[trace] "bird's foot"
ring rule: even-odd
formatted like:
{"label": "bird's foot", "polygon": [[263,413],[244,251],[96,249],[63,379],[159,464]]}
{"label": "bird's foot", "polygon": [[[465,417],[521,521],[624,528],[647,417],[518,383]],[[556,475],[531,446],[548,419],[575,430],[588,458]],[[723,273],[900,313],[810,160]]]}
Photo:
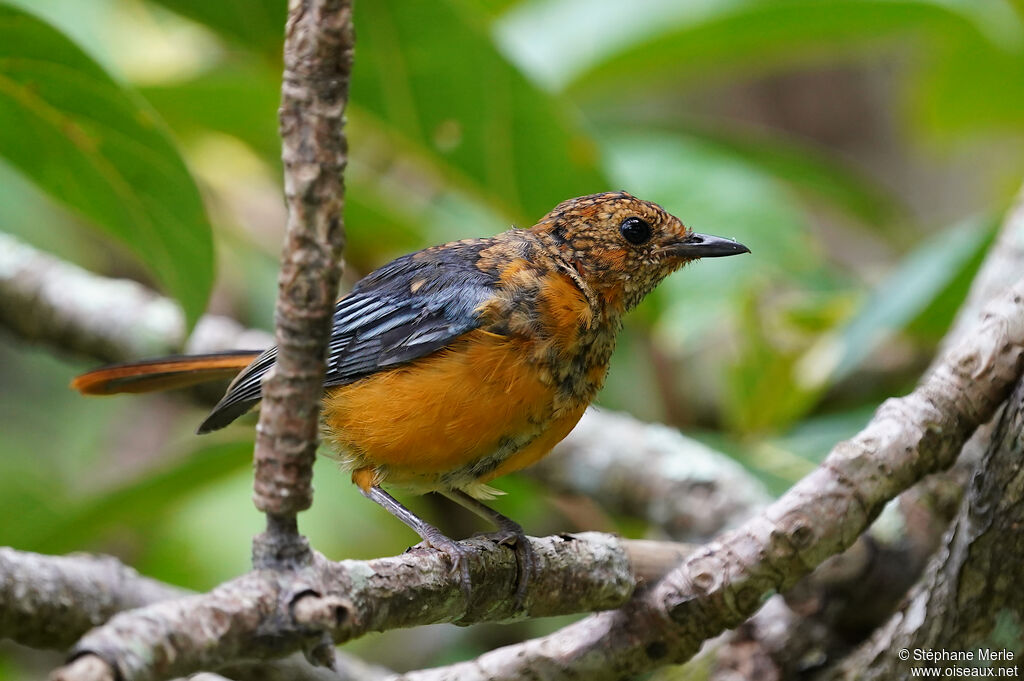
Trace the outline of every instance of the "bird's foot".
{"label": "bird's foot", "polygon": [[506,545],[513,549],[517,564],[517,576],[515,602],[515,610],[521,609],[525,601],[526,591],[537,564],[537,557],[530,540],[519,525],[510,521],[504,524],[495,532],[476,535],[490,540],[500,545]]}
{"label": "bird's foot", "polygon": [[418,546],[425,546],[438,550],[447,556],[451,564],[450,572],[453,577],[458,577],[460,581],[460,586],[468,608],[471,602],[472,594],[472,580],[469,567],[469,561],[473,551],[438,531],[437,533],[430,533],[430,537],[424,537],[424,541]]}

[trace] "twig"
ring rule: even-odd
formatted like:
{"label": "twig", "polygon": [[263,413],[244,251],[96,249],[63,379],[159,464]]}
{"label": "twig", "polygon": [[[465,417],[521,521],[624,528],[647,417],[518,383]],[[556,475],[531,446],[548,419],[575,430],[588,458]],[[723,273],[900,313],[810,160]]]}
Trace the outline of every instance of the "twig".
{"label": "twig", "polygon": [[298,532],[295,515],[312,504],[312,468],[318,441],[318,420],[327,345],[341,270],[340,256],[344,245],[342,173],[348,158],[343,128],[354,42],[350,0],[291,0],[286,31],[280,127],[288,220],[275,314],[277,359],[263,381],[262,404],[255,446],[255,505],[267,514],[267,531],[255,538],[253,552],[255,565],[285,567],[303,563],[310,556],[307,541]]}

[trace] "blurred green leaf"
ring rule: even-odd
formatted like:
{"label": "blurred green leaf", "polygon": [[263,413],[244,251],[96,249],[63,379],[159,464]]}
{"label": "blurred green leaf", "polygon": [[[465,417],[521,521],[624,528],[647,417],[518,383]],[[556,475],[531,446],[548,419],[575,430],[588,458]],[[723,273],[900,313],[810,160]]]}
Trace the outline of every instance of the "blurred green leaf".
{"label": "blurred green leaf", "polygon": [[183,306],[189,325],[202,313],[213,282],[213,253],[211,232],[199,194],[188,170],[154,114],[142,101],[117,83],[67,38],[34,16],[0,2],[0,154],[43,189],[88,218],[127,246]]}
{"label": "blurred green leaf", "polygon": [[285,21],[287,14],[287,0],[214,0],[151,0],[195,21],[204,24],[231,39],[269,54],[280,55],[283,44]]}
{"label": "blurred green leaf", "polygon": [[953,35],[936,42],[928,61],[933,65],[912,83],[911,103],[914,120],[919,122],[921,132],[948,138],[951,134],[974,133],[994,134],[1004,130],[1021,131],[1024,127],[1024,51],[1020,46],[994,46],[974,34]]}
{"label": "blurred green leaf", "polygon": [[965,271],[977,268],[980,255],[992,239],[996,225],[993,220],[972,220],[948,229],[932,238],[910,254],[867,298],[852,319],[834,333],[824,335],[801,359],[795,370],[795,378],[798,384],[812,390],[819,390],[848,376],[867,359],[882,342],[907,326],[944,295]]}
{"label": "blurred green leaf", "polygon": [[609,174],[618,185],[638,195],[656,201],[697,231],[735,238],[750,247],[752,255],[698,263],[669,278],[654,294],[661,309],[659,334],[679,351],[691,351],[695,341],[743,302],[744,292],[758,281],[781,274],[798,279],[819,271],[822,258],[817,242],[792,194],[780,182],[734,155],[701,140],[664,132],[631,132],[609,131],[603,139]]}
{"label": "blurred green leaf", "polygon": [[823,58],[833,60],[844,50],[865,49],[899,36],[903,45],[909,36],[972,35],[984,43],[977,20],[968,9],[935,0],[779,0],[770,2],[752,0],[703,5],[705,11],[679,14],[675,9],[666,13],[666,21],[641,34],[631,44],[612,43],[607,50],[598,49],[576,73],[570,88],[579,95],[618,88],[634,88],[667,77],[677,80],[719,74],[742,67],[748,76],[753,69],[762,71],[788,64]]}
{"label": "blurred green leaf", "polygon": [[894,222],[906,222],[909,218],[906,207],[895,197],[870,178],[852,168],[837,158],[817,149],[777,135],[771,137],[746,133],[737,130],[699,128],[690,130],[693,136],[727,153],[731,153],[765,172],[789,183],[799,190],[825,200],[856,218],[879,235],[889,240],[905,232],[892,228]]}
{"label": "blurred green leaf", "polygon": [[912,321],[907,328],[907,332],[917,339],[930,346],[937,344],[949,330],[956,316],[966,299],[974,279],[986,258],[987,254],[995,239],[998,232],[997,226],[993,221],[992,228],[986,231],[981,242],[973,254],[953,273],[949,282]]}
{"label": "blurred green leaf", "polygon": [[371,117],[394,145],[415,156],[428,159],[451,183],[469,190],[506,215],[527,225],[566,198],[606,190],[609,185],[598,170],[597,148],[570,107],[533,86],[498,53],[487,34],[481,17],[453,0],[426,3],[390,1],[356,3],[355,23],[359,38],[359,56],[352,83],[353,113]]}
{"label": "blurred green leaf", "polygon": [[280,102],[280,74],[260,63],[239,59],[216,67],[185,81],[169,82],[141,87],[140,92],[179,135],[188,136],[211,130],[234,136],[247,144],[258,154],[274,167],[278,167],[280,156],[280,139],[278,135],[277,109]]}
{"label": "blurred green leaf", "polygon": [[766,332],[766,314],[758,308],[760,296],[754,291],[750,291],[740,316],[737,336],[741,339],[742,352],[738,358],[727,370],[726,388],[722,401],[723,418],[731,431],[753,433],[769,431],[781,425],[790,423],[806,412],[814,396],[813,391],[795,383],[793,379],[794,367],[800,356],[791,347],[783,347]]}
{"label": "blurred green leaf", "polygon": [[[851,317],[831,330],[818,334],[811,344],[781,340],[786,335],[775,329],[774,338],[765,333],[771,315],[757,308],[758,299],[751,296],[741,318],[742,355],[728,370],[727,390],[722,401],[723,413],[731,428],[741,432],[765,432],[790,424],[811,410],[830,387],[848,377],[866,361],[881,344],[912,325],[937,330],[930,340],[936,341],[945,329],[966,293],[969,283],[993,237],[995,225],[991,222],[973,221],[942,232],[911,253],[858,307]],[[941,332],[935,328],[942,322]],[[929,319],[927,312],[938,319]]]}
{"label": "blurred green leaf", "polygon": [[35,537],[36,550],[51,553],[63,553],[94,541],[110,528],[126,526],[143,530],[164,514],[171,505],[196,493],[199,487],[212,484],[248,467],[251,460],[252,441],[243,441],[206,445],[175,461],[164,469],[148,473],[138,479],[70,508],[56,521]]}
{"label": "blurred green leaf", "polygon": [[[385,0],[355,4],[354,20],[360,45],[351,87],[350,114],[354,123],[375,129],[395,148],[431,166],[453,185],[481,199],[508,218],[529,224],[566,198],[609,189],[597,166],[597,149],[572,107],[531,85],[497,50],[486,31],[486,16],[470,4],[454,0],[426,3]],[[233,83],[231,73],[215,74],[163,93],[157,87],[148,90],[167,110],[195,111],[204,95],[222,86],[239,97],[225,108],[236,111],[252,104],[251,110],[239,112],[241,131],[235,133],[261,151],[267,150],[266,120],[253,121],[270,103],[269,75],[241,75],[244,82]],[[194,7],[210,3],[187,0],[160,1],[168,5],[190,6],[188,15],[232,39],[244,37],[224,22],[225,11],[198,11]],[[206,113],[206,121],[223,130],[232,114],[212,111]],[[264,49],[266,40],[249,37],[250,48]],[[217,107],[226,98],[218,94]],[[276,107],[277,84],[272,98]]]}

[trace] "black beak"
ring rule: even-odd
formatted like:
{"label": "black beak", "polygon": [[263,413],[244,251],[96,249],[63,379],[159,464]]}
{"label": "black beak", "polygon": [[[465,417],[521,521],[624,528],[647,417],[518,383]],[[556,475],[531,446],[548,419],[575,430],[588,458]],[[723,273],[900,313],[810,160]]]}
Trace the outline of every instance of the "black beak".
{"label": "black beak", "polygon": [[668,253],[676,257],[691,259],[732,256],[750,252],[749,248],[742,244],[733,240],[699,233],[691,233],[680,241],[666,249]]}

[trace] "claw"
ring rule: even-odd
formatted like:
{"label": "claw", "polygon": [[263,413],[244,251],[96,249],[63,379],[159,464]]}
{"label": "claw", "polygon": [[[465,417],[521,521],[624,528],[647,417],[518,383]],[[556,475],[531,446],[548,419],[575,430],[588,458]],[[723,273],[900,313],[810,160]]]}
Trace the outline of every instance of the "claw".
{"label": "claw", "polygon": [[521,528],[505,527],[493,533],[487,533],[480,536],[501,545],[510,546],[514,552],[517,564],[517,572],[515,602],[515,609],[520,611],[525,601],[526,591],[537,564],[536,554],[530,541]]}
{"label": "claw", "polygon": [[472,551],[444,535],[439,534],[424,540],[425,544],[445,554],[448,558],[451,564],[450,572],[453,577],[458,574],[460,579],[460,585],[468,609],[472,598],[472,581],[469,568],[469,557]]}

